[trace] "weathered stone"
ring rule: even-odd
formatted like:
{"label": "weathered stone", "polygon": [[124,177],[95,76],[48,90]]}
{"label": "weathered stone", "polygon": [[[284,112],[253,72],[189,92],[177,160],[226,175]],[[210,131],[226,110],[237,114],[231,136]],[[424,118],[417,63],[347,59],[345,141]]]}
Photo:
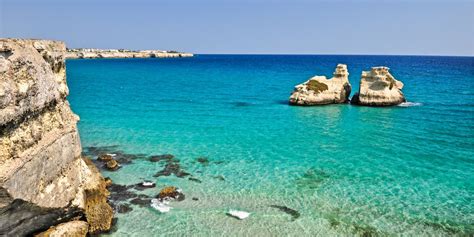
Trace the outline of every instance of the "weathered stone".
{"label": "weathered stone", "polygon": [[111,171],[114,171],[120,168],[120,166],[118,162],[116,160],[112,159],[112,160],[107,161],[105,165],[106,168]]}
{"label": "weathered stone", "polygon": [[363,71],[362,74],[359,88],[359,92],[354,95],[351,100],[351,104],[370,106],[388,106],[397,105],[402,103],[406,101],[406,100],[401,90],[404,86],[403,83],[395,79],[390,73],[388,67],[374,67],[369,71]]}
{"label": "weathered stone", "polygon": [[[72,112],[66,99],[68,93],[64,61],[65,47],[63,42],[38,40],[0,39],[0,188],[5,195],[0,195],[0,207],[7,208],[5,213],[14,212],[18,217],[10,217],[11,221],[20,220],[12,231],[10,224],[0,225],[0,231],[7,233],[15,233],[19,235],[30,234],[37,230],[44,230],[52,225],[56,225],[82,215],[88,216],[92,207],[98,212],[111,208],[106,204],[107,193],[103,193],[104,198],[93,202],[90,193],[104,191],[105,187],[97,186],[103,179],[97,170],[92,170],[81,157],[81,147],[76,125],[79,118]],[[97,223],[88,218],[93,230],[97,231]],[[103,217],[94,221],[105,223],[111,218]],[[5,196],[21,201],[8,201]],[[74,215],[70,214],[70,210],[76,210]],[[108,230],[103,225],[99,230]]]}
{"label": "weathered stone", "polygon": [[88,231],[88,223],[84,221],[74,220],[75,221],[66,222],[50,228],[46,231],[36,235],[34,236],[38,237],[84,237],[87,235]]}
{"label": "weathered stone", "polygon": [[163,188],[160,192],[156,197],[157,198],[161,201],[162,200],[170,199],[173,200],[181,201],[185,199],[185,195],[181,192],[181,190],[176,187],[170,186],[166,186],[168,187]]}
{"label": "weathered stone", "polygon": [[351,91],[351,86],[348,79],[347,65],[342,64],[338,64],[332,78],[328,79],[324,76],[316,76],[301,84],[296,86],[289,99],[289,103],[295,105],[321,105],[330,104],[345,103],[349,101],[348,98]]}
{"label": "weathered stone", "polygon": [[33,234],[48,228],[52,225],[54,225],[71,220],[75,218],[81,218],[82,212],[79,208],[75,207],[48,208],[39,206],[35,204],[19,199],[13,199],[3,190],[2,207],[0,207],[0,236],[24,236]]}

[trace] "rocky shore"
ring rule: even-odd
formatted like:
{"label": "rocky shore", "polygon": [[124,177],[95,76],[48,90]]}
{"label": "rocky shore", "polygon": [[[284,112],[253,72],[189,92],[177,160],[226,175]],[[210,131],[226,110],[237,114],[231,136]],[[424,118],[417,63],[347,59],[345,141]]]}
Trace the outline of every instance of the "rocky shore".
{"label": "rocky shore", "polygon": [[0,39],[0,236],[27,236],[39,234],[45,236],[83,236],[87,233],[94,234],[109,230],[112,224],[113,210],[107,202],[108,194],[105,181],[93,163],[81,156],[81,145],[76,125],[79,118],[71,110],[67,100],[68,90],[66,82],[65,59],[66,49],[64,43],[56,41],[38,40]]}
{"label": "rocky shore", "polygon": [[148,50],[135,51],[131,50],[119,49],[67,49],[66,58],[71,59],[79,59],[86,58],[90,59],[95,58],[167,58],[190,57],[195,56],[191,53],[185,53],[173,51]]}

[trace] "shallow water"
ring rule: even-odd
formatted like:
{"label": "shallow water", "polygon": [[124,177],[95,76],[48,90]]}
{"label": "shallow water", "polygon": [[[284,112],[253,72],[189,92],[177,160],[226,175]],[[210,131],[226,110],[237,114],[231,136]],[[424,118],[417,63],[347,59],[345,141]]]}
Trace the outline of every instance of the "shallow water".
{"label": "shallow water", "polygon": [[[371,234],[444,235],[474,234],[474,58],[460,57],[344,56],[210,55],[198,55],[193,58],[165,59],[117,59],[67,60],[67,74],[72,109],[81,117],[79,128],[83,147],[115,145],[126,152],[153,155],[169,153],[175,155],[183,169],[202,182],[169,176],[153,177],[155,173],[163,169],[165,162],[153,163],[141,157],[116,172],[103,172],[118,184],[133,184],[145,179],[157,181],[157,187],[142,192],[155,196],[164,185],[180,186],[186,196],[186,200],[169,204],[174,208],[168,213],[162,214],[152,208],[133,207],[133,212],[118,215],[118,230],[110,234],[116,236],[173,235],[256,235],[260,236],[361,235]],[[357,92],[361,71],[380,65],[389,66],[393,75],[405,84],[404,93],[410,103],[388,108],[374,108],[345,105],[334,105],[315,107],[296,107],[287,105],[286,101],[294,86],[315,75],[331,75],[337,63],[347,63],[353,90]],[[237,220],[225,215],[231,208],[252,213],[246,220]],[[272,205],[286,206],[300,213],[297,219]],[[197,157],[208,157],[208,165],[196,161]]]}

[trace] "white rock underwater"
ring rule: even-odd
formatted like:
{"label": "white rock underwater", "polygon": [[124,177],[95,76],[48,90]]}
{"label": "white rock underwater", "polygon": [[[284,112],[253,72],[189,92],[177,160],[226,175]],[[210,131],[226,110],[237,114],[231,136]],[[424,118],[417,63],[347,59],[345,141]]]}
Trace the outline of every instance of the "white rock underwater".
{"label": "white rock underwater", "polygon": [[229,210],[229,212],[227,214],[233,217],[237,218],[241,220],[248,218],[250,215],[250,213],[242,211],[234,210]]}

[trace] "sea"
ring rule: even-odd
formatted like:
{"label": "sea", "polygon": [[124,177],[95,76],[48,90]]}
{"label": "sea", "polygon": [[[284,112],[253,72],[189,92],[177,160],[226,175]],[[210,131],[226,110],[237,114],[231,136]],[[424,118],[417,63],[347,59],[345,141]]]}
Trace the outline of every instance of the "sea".
{"label": "sea", "polygon": [[[130,207],[131,211],[116,214],[116,224],[109,236],[396,236],[474,236],[474,57],[335,55],[199,55],[189,58],[105,59],[67,59],[67,80],[70,92],[68,99],[74,112],[81,118],[78,124],[84,155],[96,160],[97,156],[87,150],[126,154],[132,159],[116,171],[102,171],[103,176],[111,178],[116,185],[131,185],[146,181],[156,182],[156,187],[132,192],[153,198],[166,186],[177,186],[185,196],[184,201],[170,201],[170,212],[161,212],[150,205],[130,204],[130,199],[117,202]],[[405,84],[403,91],[408,103],[390,107],[369,107],[346,104],[305,107],[288,105],[288,99],[295,86],[316,75],[331,77],[337,63],[347,64],[353,94],[358,91],[361,72],[376,66],[388,66],[392,75]],[[150,157],[169,153],[185,175],[155,175],[168,166],[167,161],[151,162]],[[241,220],[227,215],[231,209],[250,213],[248,218]]]}

